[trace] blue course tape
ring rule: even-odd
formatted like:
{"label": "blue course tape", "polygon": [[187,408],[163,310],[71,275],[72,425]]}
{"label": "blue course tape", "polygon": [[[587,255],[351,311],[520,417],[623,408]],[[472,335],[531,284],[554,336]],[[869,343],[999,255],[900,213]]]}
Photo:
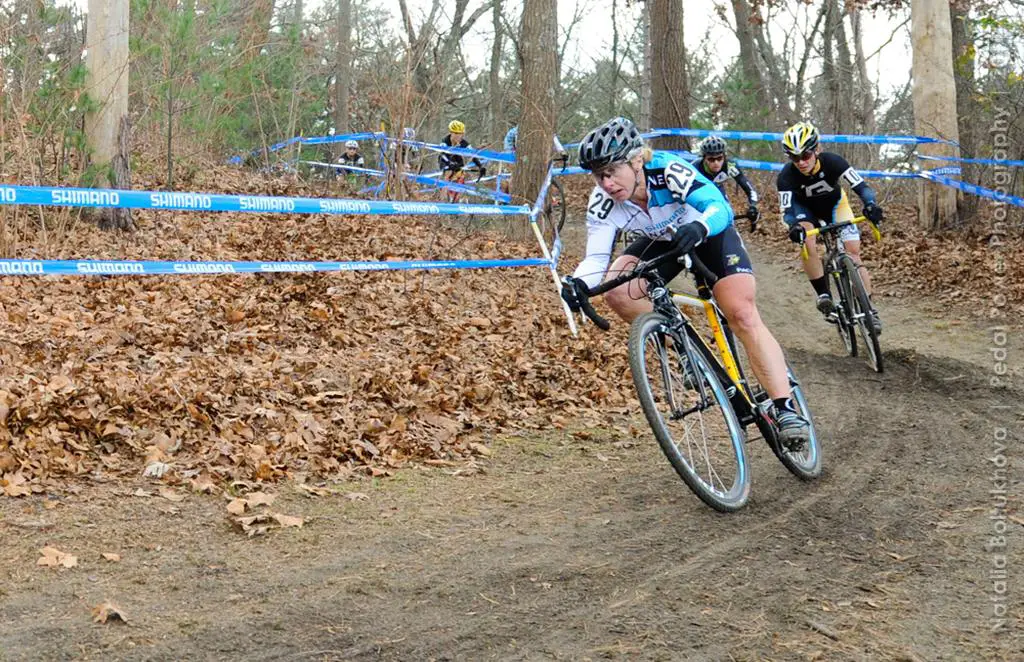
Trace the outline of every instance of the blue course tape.
{"label": "blue course tape", "polygon": [[[268,153],[275,152],[297,142],[305,144],[321,144],[332,143],[350,140],[365,140],[370,139],[385,138],[386,134],[379,132],[362,132],[332,136],[304,137],[298,136],[275,144],[267,148]],[[242,163],[244,157],[239,154],[228,159],[228,163],[237,165]],[[260,153],[263,149],[259,148],[251,151],[246,156],[254,156]]]}
{"label": "blue course tape", "polygon": [[412,141],[406,140],[402,143],[406,145],[419,146],[434,151],[461,155],[471,157],[476,157],[490,161],[497,161],[505,163],[515,163],[515,158],[513,152],[501,152],[492,150],[472,149],[453,147],[441,144],[434,144],[417,141]]}
{"label": "blue course tape", "polygon": [[266,196],[246,196],[182,192],[157,192],[102,189],[64,188],[19,186],[0,186],[0,205],[30,205],[207,211],[233,211],[250,212],[394,215],[455,215],[478,214],[503,215],[526,215],[531,212],[529,206],[493,205],[480,205],[422,202],[376,201],[335,198],[301,198]]}
{"label": "blue course tape", "polygon": [[918,176],[925,179],[981,197],[1022,207],[1024,207],[1024,198],[996,191],[939,175],[934,174],[928,171],[922,171]]}
{"label": "blue course tape", "polygon": [[[739,140],[781,141],[783,133],[765,132],[735,131],[721,131],[701,129],[681,128],[669,128],[665,129],[654,129],[644,137],[675,136],[706,137],[712,134],[724,138]],[[881,135],[820,134],[821,142],[844,143],[899,144],[943,143],[948,144],[955,144],[944,140],[921,136]]]}
{"label": "blue course tape", "polygon": [[331,163],[315,161],[296,161],[300,163],[328,168],[344,170],[376,177],[380,177],[385,176],[385,172],[377,170],[344,164],[336,163]]}
{"label": "blue course tape", "polygon": [[325,262],[180,262],[116,260],[110,261],[88,260],[22,260],[0,259],[0,276],[73,275],[147,275],[253,273],[293,273],[359,271],[513,268],[518,267],[549,266],[549,261],[542,258],[501,260]]}
{"label": "blue course tape", "polygon": [[417,174],[413,173],[403,173],[406,177],[420,184],[437,188],[443,188],[462,193],[495,199],[503,202],[507,202],[511,201],[511,196],[497,191],[477,188],[473,186]]}
{"label": "blue course tape", "polygon": [[1024,166],[1024,160],[989,159],[977,158],[949,157],[945,157],[917,154],[917,158],[924,160],[966,163],[993,165],[1002,165],[1010,167],[1019,167]]}
{"label": "blue course tape", "polygon": [[306,145],[325,144],[354,140],[358,141],[363,140],[372,140],[386,137],[386,134],[378,132],[364,132],[358,133],[330,136],[305,137],[301,139],[302,144]]}

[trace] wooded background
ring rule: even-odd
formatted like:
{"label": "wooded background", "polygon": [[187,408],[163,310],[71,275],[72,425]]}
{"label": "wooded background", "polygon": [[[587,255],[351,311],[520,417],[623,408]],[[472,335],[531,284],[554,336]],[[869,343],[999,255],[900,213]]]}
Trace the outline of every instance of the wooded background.
{"label": "wooded background", "polygon": [[[428,142],[439,141],[450,118],[465,121],[472,145],[498,147],[507,128],[520,122],[521,159],[544,160],[552,131],[569,143],[612,115],[632,116],[642,128],[674,126],[779,131],[794,120],[810,119],[825,133],[916,133],[959,141],[961,150],[920,148],[921,153],[983,157],[995,155],[993,132],[1007,134],[1004,158],[1024,159],[1023,8],[1015,1],[733,0],[726,2],[594,0],[427,0],[386,3],[358,0],[87,0],[94,40],[86,40],[86,15],[76,6],[52,0],[2,0],[0,10],[0,174],[4,182],[131,185],[112,156],[159,159],[167,165],[166,187],[174,188],[175,171],[257,149],[300,134],[310,136],[385,128],[393,135],[410,125]],[[972,219],[978,199],[921,183],[920,222],[930,228],[962,227]],[[916,160],[910,147],[845,146],[840,150],[860,167],[933,167],[940,164]],[[876,26],[871,42],[909,42],[914,61],[879,62],[880,52],[866,50],[865,20]],[[732,151],[748,158],[782,160],[775,143],[732,141]],[[995,166],[965,165],[963,179],[994,188]],[[539,168],[525,168],[512,188],[524,200],[537,188]],[[687,23],[710,26],[700,39],[682,38]],[[1013,168],[1005,188],[1020,195],[1024,186]],[[727,25],[733,43],[709,35]],[[114,227],[131,228],[131,218],[109,219]],[[592,28],[594,14],[608,17],[598,32]],[[881,70],[891,79],[885,86],[872,73]],[[584,43],[590,58],[574,55]]]}

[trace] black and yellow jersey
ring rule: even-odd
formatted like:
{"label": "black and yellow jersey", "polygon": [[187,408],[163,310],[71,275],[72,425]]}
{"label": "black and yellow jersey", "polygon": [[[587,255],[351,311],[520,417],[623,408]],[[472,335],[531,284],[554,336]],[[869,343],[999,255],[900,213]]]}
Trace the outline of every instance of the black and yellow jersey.
{"label": "black and yellow jersey", "polygon": [[779,174],[777,180],[781,213],[787,225],[815,219],[831,222],[838,207],[845,198],[842,187],[844,181],[866,204],[875,202],[875,194],[853,167],[840,155],[828,152],[818,153],[816,166],[809,175],[803,175],[793,163],[787,163]]}

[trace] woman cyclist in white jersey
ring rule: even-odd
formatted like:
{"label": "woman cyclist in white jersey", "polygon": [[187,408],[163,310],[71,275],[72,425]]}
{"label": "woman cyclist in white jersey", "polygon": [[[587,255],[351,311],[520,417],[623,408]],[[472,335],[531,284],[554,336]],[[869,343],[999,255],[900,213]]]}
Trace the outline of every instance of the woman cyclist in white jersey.
{"label": "woman cyclist in white jersey", "polygon": [[[665,152],[655,152],[645,146],[634,124],[626,118],[615,118],[588,133],[579,146],[579,166],[591,172],[596,183],[588,203],[586,256],[563,287],[562,296],[572,310],[580,310],[579,292],[633,268],[641,257],[651,259],[672,250],[695,253],[717,278],[712,294],[747,353],[754,373],[772,398],[781,440],[789,448],[798,449],[809,440],[810,423],[794,410],[785,359],[781,347],[761,319],[755,303],[755,281],[749,258],[733,223],[733,211],[716,186],[681,157]],[[645,294],[646,283],[638,278],[605,293],[607,304],[627,322],[654,308]],[[642,235],[608,268],[617,231],[637,231]],[[665,282],[669,282],[683,270],[683,265],[675,261],[658,268]],[[669,227],[676,230],[673,238],[668,232]]]}

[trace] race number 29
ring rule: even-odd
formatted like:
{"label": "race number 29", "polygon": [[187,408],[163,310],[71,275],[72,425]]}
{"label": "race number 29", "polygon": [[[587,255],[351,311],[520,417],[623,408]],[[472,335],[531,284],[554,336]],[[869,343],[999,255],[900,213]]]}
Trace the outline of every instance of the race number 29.
{"label": "race number 29", "polygon": [[614,206],[614,200],[601,194],[598,194],[588,208],[588,212],[594,215],[599,219],[602,220],[606,219]]}
{"label": "race number 29", "polygon": [[671,163],[665,169],[665,174],[666,186],[670,191],[679,195],[684,201],[687,196],[690,188],[697,174],[695,170],[687,167],[679,163]]}

